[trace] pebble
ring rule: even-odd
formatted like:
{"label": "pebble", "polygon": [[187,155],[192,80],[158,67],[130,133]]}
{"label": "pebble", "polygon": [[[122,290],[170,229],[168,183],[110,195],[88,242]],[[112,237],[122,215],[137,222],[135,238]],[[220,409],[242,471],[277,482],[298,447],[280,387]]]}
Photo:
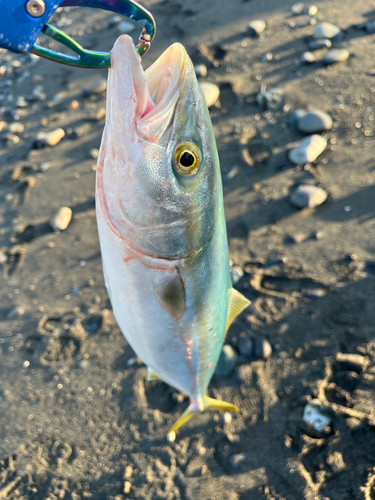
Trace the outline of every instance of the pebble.
{"label": "pebble", "polygon": [[13,122],[8,127],[10,132],[14,134],[19,134],[23,132],[25,127],[24,126],[22,123],[18,122]]}
{"label": "pebble", "polygon": [[303,416],[303,421],[307,424],[313,427],[313,429],[319,432],[324,431],[331,423],[331,419],[328,415],[324,414],[326,409],[323,404],[321,400],[317,399],[313,399],[305,406]]}
{"label": "pebble", "polygon": [[341,30],[336,26],[330,23],[324,22],[320,24],[319,24],[314,31],[313,35],[312,35],[314,39],[331,39],[338,36],[340,33],[341,35]]}
{"label": "pebble", "polygon": [[107,80],[105,79],[101,79],[96,81],[87,87],[83,90],[83,95],[86,96],[97,95],[102,93],[106,91],[107,87]]}
{"label": "pebble", "polygon": [[63,138],[65,136],[65,132],[62,128],[58,128],[52,131],[48,132],[46,132],[42,131],[38,133],[36,138],[38,143],[42,145],[46,145],[53,146],[57,145]]}
{"label": "pebble", "polygon": [[238,339],[237,344],[237,348],[239,352],[240,355],[246,357],[251,357],[253,354],[253,342],[252,340],[245,332],[241,332]]}
{"label": "pebble", "polygon": [[212,106],[216,103],[218,99],[220,94],[220,90],[218,86],[213,83],[205,81],[200,83],[201,88],[203,92],[206,102],[208,108]]}
{"label": "pebble", "polygon": [[313,161],[323,152],[327,145],[327,140],[323,137],[315,134],[308,137],[299,142],[297,146],[289,151],[288,156],[290,160],[295,164],[298,165],[302,163],[308,163]]}
{"label": "pebble", "polygon": [[23,315],[25,311],[24,310],[21,306],[16,306],[12,309],[11,309],[7,316],[7,319],[11,320],[15,318]]}
{"label": "pebble", "polygon": [[7,123],[4,121],[0,121],[0,132],[4,131],[4,129],[5,131],[7,127]]}
{"label": "pebble", "polygon": [[225,377],[231,374],[235,367],[237,359],[237,354],[233,347],[227,344],[223,346],[215,371],[215,375],[222,377]]}
{"label": "pebble", "polygon": [[41,85],[36,85],[32,91],[32,96],[40,101],[43,101],[47,99],[47,95],[43,86]]}
{"label": "pebble", "polygon": [[60,208],[56,215],[51,219],[50,223],[51,227],[55,230],[66,230],[72,218],[72,210],[68,207],[63,207],[61,208]]}
{"label": "pebble", "polygon": [[305,52],[304,52],[301,57],[301,62],[304,63],[310,64],[316,62],[316,58],[314,54],[311,52],[307,52],[309,51]]}
{"label": "pebble", "polygon": [[122,21],[118,23],[117,27],[120,32],[121,33],[125,34],[127,33],[131,33],[135,28],[134,24],[128,21]]}
{"label": "pebble", "polygon": [[307,111],[303,109],[297,109],[288,115],[288,124],[290,128],[297,129],[298,127],[298,121],[302,118],[307,114]]}
{"label": "pebble", "polygon": [[266,27],[266,23],[262,20],[254,20],[249,23],[247,29],[247,34],[251,36],[258,36],[264,31]]}
{"label": "pebble", "polygon": [[16,107],[19,108],[27,108],[28,106],[28,104],[24,96],[19,96],[16,101]]}
{"label": "pebble", "polygon": [[202,78],[206,77],[208,72],[207,68],[205,64],[199,64],[194,67],[197,78]]}
{"label": "pebble", "polygon": [[231,455],[229,458],[229,462],[231,466],[234,470],[238,470],[241,464],[245,459],[246,457],[245,453],[242,452],[242,453]]}
{"label": "pebble", "polygon": [[44,173],[45,172],[51,167],[51,163],[49,162],[45,162],[43,163],[39,166],[39,168],[40,172]]}
{"label": "pebble", "polygon": [[97,159],[99,155],[99,150],[96,148],[91,148],[89,154],[90,152],[90,157],[94,159]]}
{"label": "pebble", "polygon": [[328,195],[326,191],[319,187],[311,185],[300,185],[292,194],[290,198],[292,204],[299,208],[314,208],[322,204],[326,200]]}
{"label": "pebble", "polygon": [[268,91],[262,91],[258,93],[256,99],[259,104],[267,109],[273,110],[277,110],[281,106],[283,102],[283,90],[279,88],[275,88]]}
{"label": "pebble", "polygon": [[291,11],[293,14],[294,15],[299,15],[303,14],[303,13],[305,9],[305,5],[302,3],[297,3],[293,5],[292,4]]}
{"label": "pebble", "polygon": [[333,49],[328,51],[327,51],[324,57],[322,62],[325,64],[333,64],[338,62],[342,62],[346,61],[349,57],[350,56],[350,52],[346,49]]}
{"label": "pebble", "polygon": [[305,13],[310,16],[315,16],[318,12],[318,7],[314,5],[311,5],[305,9]]}
{"label": "pebble", "polygon": [[240,266],[235,265],[231,267],[231,277],[232,285],[233,285],[237,284],[244,275],[244,272]]}
{"label": "pebble", "polygon": [[125,495],[128,495],[130,493],[132,485],[130,481],[126,481],[125,480],[124,485],[123,491]]}
{"label": "pebble", "polygon": [[323,48],[331,48],[332,44],[331,40],[327,39],[319,39],[317,40],[311,40],[309,44],[309,48],[312,50],[317,50]]}
{"label": "pebble", "polygon": [[375,21],[370,21],[365,24],[365,28],[367,33],[371,34],[375,33]]}
{"label": "pebble", "polygon": [[322,111],[318,110],[313,110],[308,112],[302,117],[298,121],[297,125],[299,130],[305,133],[312,134],[332,129],[332,118],[326,113]]}
{"label": "pebble", "polygon": [[270,52],[267,53],[262,56],[261,57],[261,61],[264,62],[268,62],[272,60],[273,58],[273,54]]}
{"label": "pebble", "polygon": [[254,340],[254,354],[257,359],[261,359],[265,360],[272,356],[272,349],[271,345],[268,341],[268,340],[260,338],[261,337],[256,337]]}

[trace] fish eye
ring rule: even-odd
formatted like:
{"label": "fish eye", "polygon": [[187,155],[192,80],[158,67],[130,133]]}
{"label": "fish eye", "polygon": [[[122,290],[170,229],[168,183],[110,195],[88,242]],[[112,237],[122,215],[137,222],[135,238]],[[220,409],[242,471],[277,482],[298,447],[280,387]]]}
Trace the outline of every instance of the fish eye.
{"label": "fish eye", "polygon": [[173,164],[174,169],[180,174],[185,176],[189,176],[194,175],[198,172],[201,162],[201,156],[200,151],[197,146],[193,143],[189,142],[185,142],[178,145],[177,146],[174,153]]}

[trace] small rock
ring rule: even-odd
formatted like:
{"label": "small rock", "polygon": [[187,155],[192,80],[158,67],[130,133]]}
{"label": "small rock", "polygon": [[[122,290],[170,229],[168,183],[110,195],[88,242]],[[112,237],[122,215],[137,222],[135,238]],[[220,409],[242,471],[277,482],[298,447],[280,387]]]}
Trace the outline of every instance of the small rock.
{"label": "small rock", "polygon": [[310,64],[316,62],[316,58],[314,54],[312,52],[308,52],[308,50],[306,53],[305,51],[301,57],[301,62],[303,63]]}
{"label": "small rock", "polygon": [[323,189],[319,187],[311,185],[300,185],[292,194],[290,198],[292,204],[300,208],[314,208],[322,204],[327,198],[327,192]]}
{"label": "small rock", "polygon": [[131,33],[135,28],[134,24],[128,21],[125,21],[125,20],[118,23],[117,27],[120,32],[121,33],[125,34],[127,33]]}
{"label": "small rock", "polygon": [[261,61],[264,62],[268,62],[272,60],[273,58],[273,54],[270,52],[267,53],[262,56],[261,57]]}
{"label": "small rock", "polygon": [[18,144],[20,142],[20,138],[16,135],[11,133],[7,133],[5,137],[7,141],[7,145],[10,146],[14,144]]}
{"label": "small rock", "polygon": [[39,166],[39,168],[40,172],[44,173],[45,172],[51,167],[51,163],[49,162],[45,162],[43,163]]}
{"label": "small rock", "polygon": [[319,39],[317,40],[311,40],[309,43],[309,48],[312,50],[317,50],[323,48],[331,48],[332,44],[331,40],[327,39]]}
{"label": "small rock", "polygon": [[299,143],[294,149],[290,150],[288,156],[291,161],[297,165],[303,163],[308,163],[314,161],[325,149],[327,144],[327,140],[323,137],[315,134],[308,137],[299,142]]}
{"label": "small rock", "polygon": [[375,21],[370,21],[365,24],[365,28],[367,33],[371,34],[375,33]]}
{"label": "small rock", "polygon": [[244,276],[244,272],[240,266],[235,265],[231,267],[231,277],[232,285],[234,285],[239,282],[242,277]]}
{"label": "small rock", "polygon": [[220,377],[225,377],[231,374],[235,367],[237,359],[237,355],[233,347],[227,344],[223,346],[215,371],[215,374]]}
{"label": "small rock", "polygon": [[190,441],[190,448],[196,455],[200,456],[204,456],[206,453],[206,449],[202,444],[199,438],[195,437],[193,437]]}
{"label": "small rock", "polygon": [[206,77],[208,72],[205,64],[199,64],[194,67],[197,78],[204,78]]}
{"label": "small rock", "polygon": [[290,235],[290,240],[294,243],[299,244],[307,240],[308,238],[308,234],[302,233],[295,233]]}
{"label": "small rock", "polygon": [[4,132],[2,131],[6,130],[7,126],[7,123],[4,121],[0,121],[0,132]]}
{"label": "small rock", "polygon": [[340,352],[336,354],[336,360],[344,365],[347,369],[355,372],[360,373],[368,368],[370,364],[370,360],[367,358],[359,354],[343,353]]}
{"label": "small rock", "polygon": [[83,91],[83,95],[86,96],[96,95],[101,94],[106,91],[107,87],[107,80],[105,79],[99,79],[101,80],[96,81],[92,84],[84,89]]}
{"label": "small rock", "polygon": [[68,207],[62,207],[57,213],[51,220],[50,223],[51,227],[55,230],[66,230],[72,218],[72,210]]}
{"label": "small rock", "polygon": [[340,33],[341,35],[341,30],[336,26],[332,24],[326,22],[322,22],[324,23],[319,24],[314,31],[313,36],[314,39],[331,39],[338,36]]}
{"label": "small rock", "polygon": [[321,432],[325,430],[331,423],[331,418],[325,413],[326,409],[323,404],[321,400],[317,399],[313,399],[304,407],[303,420],[304,422],[309,425],[316,431]]}
{"label": "small rock", "polygon": [[262,20],[254,20],[249,23],[247,29],[247,34],[251,36],[258,36],[264,31],[266,27],[266,23]]}
{"label": "small rock", "polygon": [[237,343],[237,348],[239,352],[240,355],[246,357],[251,357],[253,354],[253,342],[251,338],[243,332],[240,333]]}
{"label": "small rock", "polygon": [[15,318],[16,317],[22,316],[24,313],[24,309],[20,306],[16,306],[8,313],[7,318],[7,319],[11,320]]}
{"label": "small rock", "polygon": [[19,134],[23,132],[24,130],[24,126],[22,123],[18,122],[13,122],[8,127],[10,132],[14,134]]}
{"label": "small rock", "polygon": [[229,462],[231,466],[234,470],[238,470],[241,464],[245,459],[246,457],[245,453],[242,452],[242,453],[231,455],[229,458]]}
{"label": "small rock", "polygon": [[260,92],[257,95],[256,99],[259,104],[267,109],[273,110],[277,110],[281,106],[283,102],[283,90],[279,88],[275,88],[268,91]]}
{"label": "small rock", "polygon": [[311,16],[315,16],[318,12],[318,7],[314,5],[310,5],[312,6],[307,7],[304,12],[308,15]]}
{"label": "small rock", "polygon": [[303,14],[305,7],[306,6],[302,3],[297,3],[293,5],[292,4],[291,10],[294,16],[295,15],[299,15]]}
{"label": "small rock", "polygon": [[352,211],[352,207],[349,205],[345,205],[347,206],[344,206],[343,210],[348,213],[350,213]]}
{"label": "small rock", "polygon": [[125,495],[128,495],[130,493],[132,485],[130,481],[126,481],[125,480],[124,485],[123,491]]}
{"label": "small rock", "polygon": [[65,131],[61,128],[59,128],[52,131],[48,132],[46,132],[42,131],[37,134],[37,142],[41,145],[45,145],[54,146],[58,144],[63,138],[65,135]]}
{"label": "small rock", "polygon": [[40,101],[43,101],[47,99],[47,95],[43,86],[41,85],[36,85],[32,91],[32,96]]}
{"label": "small rock", "polygon": [[232,421],[232,417],[231,413],[227,412],[224,412],[221,419],[220,418],[220,423],[222,423],[224,425],[229,425]]}
{"label": "small rock", "polygon": [[298,121],[298,129],[305,133],[312,134],[332,129],[332,120],[330,116],[326,113],[322,111],[318,110],[313,110],[308,112],[302,117]]}
{"label": "small rock", "polygon": [[28,106],[28,104],[24,96],[19,96],[16,101],[16,107],[19,108],[27,108]]}
{"label": "small rock", "polygon": [[346,49],[334,49],[327,51],[323,59],[323,63],[328,65],[329,64],[333,64],[338,62],[342,62],[346,61],[349,57],[350,56],[350,52]]}
{"label": "small rock", "polygon": [[94,159],[97,159],[99,155],[99,150],[96,148],[91,148],[89,154],[90,152],[90,157]]}
{"label": "small rock", "polygon": [[204,81],[200,83],[201,88],[203,92],[206,102],[208,108],[214,105],[218,99],[220,94],[220,90],[218,86],[210,82]]}
{"label": "small rock", "polygon": [[290,128],[297,129],[298,127],[298,121],[302,118],[307,114],[307,111],[303,109],[297,109],[288,115],[288,124]]}
{"label": "small rock", "polygon": [[80,106],[78,101],[77,100],[73,100],[73,102],[72,100],[69,106],[69,109],[74,110],[78,109],[79,107]]}
{"label": "small rock", "polygon": [[257,336],[254,340],[254,354],[257,359],[261,359],[265,360],[271,357],[272,352],[272,348],[270,343],[265,339],[258,337]]}

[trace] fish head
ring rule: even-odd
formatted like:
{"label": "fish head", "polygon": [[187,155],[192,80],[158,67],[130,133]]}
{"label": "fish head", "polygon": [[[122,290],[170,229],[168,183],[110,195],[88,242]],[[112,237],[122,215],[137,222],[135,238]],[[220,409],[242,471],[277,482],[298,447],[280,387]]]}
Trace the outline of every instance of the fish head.
{"label": "fish head", "polygon": [[210,118],[202,91],[196,79],[193,65],[183,46],[178,43],[171,45],[150,68],[144,72],[131,38],[124,34],[117,40],[111,54],[111,66],[108,77],[106,122],[99,155],[97,178],[97,196],[103,216],[114,234],[131,250],[151,257],[169,259],[182,259],[199,253],[211,238],[214,230],[216,217],[223,217],[221,176],[216,146]]}

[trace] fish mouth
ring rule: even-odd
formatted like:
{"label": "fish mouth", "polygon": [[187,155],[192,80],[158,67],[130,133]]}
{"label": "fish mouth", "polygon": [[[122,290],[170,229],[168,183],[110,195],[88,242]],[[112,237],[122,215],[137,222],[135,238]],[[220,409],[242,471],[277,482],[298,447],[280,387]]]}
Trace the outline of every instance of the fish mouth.
{"label": "fish mouth", "polygon": [[138,133],[152,142],[158,142],[171,122],[177,102],[179,98],[189,59],[185,49],[179,42],[172,45],[144,72],[140,60],[136,51],[133,40],[127,35],[122,35],[116,42],[111,54],[111,67],[113,68],[125,58],[129,59],[127,67],[131,71],[131,75],[123,75],[134,89],[134,95],[137,101],[134,118]]}

